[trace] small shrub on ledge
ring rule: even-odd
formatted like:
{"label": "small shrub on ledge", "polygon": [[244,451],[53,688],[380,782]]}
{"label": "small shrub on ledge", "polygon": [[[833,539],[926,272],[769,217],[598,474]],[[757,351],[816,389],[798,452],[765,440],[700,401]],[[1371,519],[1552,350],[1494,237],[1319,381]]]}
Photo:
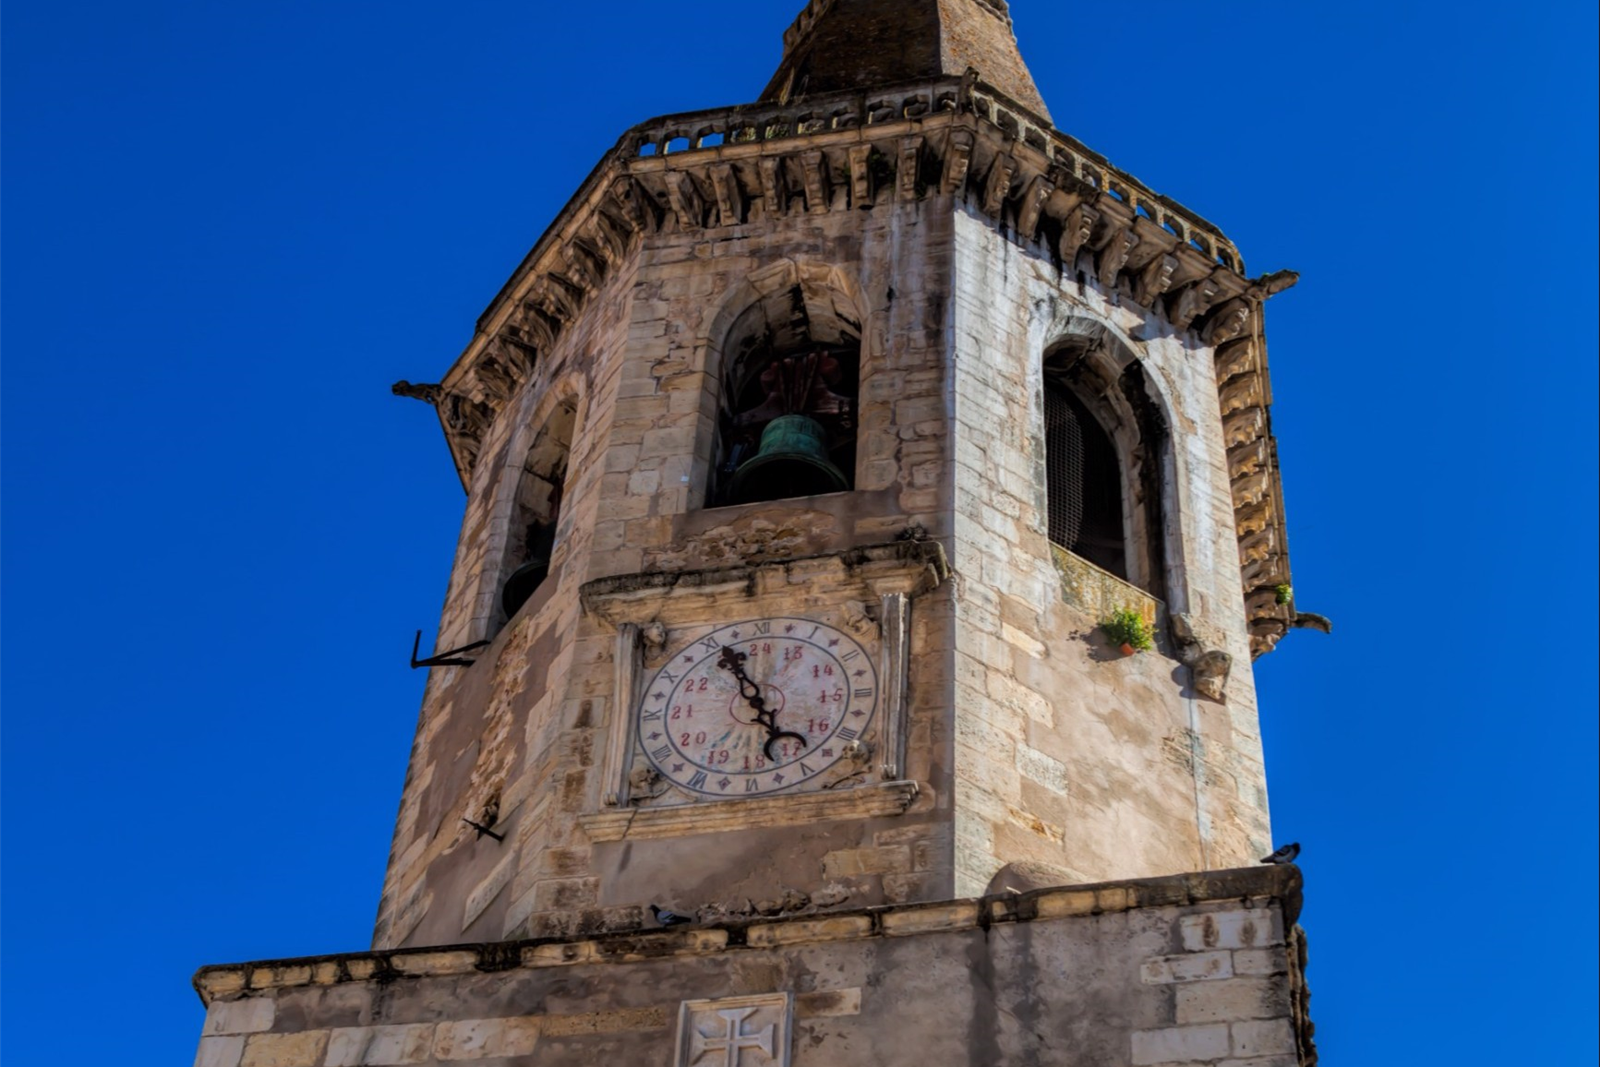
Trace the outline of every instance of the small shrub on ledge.
{"label": "small shrub on ledge", "polygon": [[1124,655],[1132,655],[1136,652],[1152,650],[1154,646],[1153,635],[1140,613],[1130,608],[1115,610],[1110,617],[1102,621],[1099,626],[1113,644],[1119,646]]}

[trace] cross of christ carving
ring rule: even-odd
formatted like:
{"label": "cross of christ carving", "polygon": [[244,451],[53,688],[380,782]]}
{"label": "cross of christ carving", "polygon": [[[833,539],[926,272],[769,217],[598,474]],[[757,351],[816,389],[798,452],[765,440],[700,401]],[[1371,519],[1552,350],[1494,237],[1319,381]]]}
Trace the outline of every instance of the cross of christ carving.
{"label": "cross of christ carving", "polygon": [[[745,1049],[760,1049],[770,1060],[774,1055],[774,1042],[775,1026],[771,1024],[754,1033],[743,1033],[743,1021],[760,1009],[754,1007],[738,1009],[719,1009],[717,1013],[723,1021],[723,1033],[713,1036],[704,1035],[695,1030],[692,1040],[690,1064],[708,1067],[747,1067],[742,1055]],[[721,1054],[713,1059],[713,1054]]]}

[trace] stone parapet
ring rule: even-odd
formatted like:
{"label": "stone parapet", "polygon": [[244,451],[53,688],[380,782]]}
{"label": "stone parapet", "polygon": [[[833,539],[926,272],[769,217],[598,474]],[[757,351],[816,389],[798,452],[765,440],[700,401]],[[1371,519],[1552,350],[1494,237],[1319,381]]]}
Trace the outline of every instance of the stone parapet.
{"label": "stone parapet", "polygon": [[[495,1064],[690,1063],[683,1051],[707,1039],[724,1009],[774,1027],[768,1056],[738,1063],[841,1066],[956,1062],[948,1053],[987,1046],[997,1063],[1077,1049],[1084,1062],[1302,1067],[1316,1062],[1305,1009],[1304,940],[1294,923],[1300,909],[1301,874],[1293,866],[1255,868],[993,895],[984,898],[568,938],[362,953],[206,967],[193,980],[208,1013],[196,1067],[334,1067],[492,1060]],[[1087,1010],[1096,1015],[1088,1032],[1074,1022]],[[1025,1028],[1005,1021],[1026,1016]]]}

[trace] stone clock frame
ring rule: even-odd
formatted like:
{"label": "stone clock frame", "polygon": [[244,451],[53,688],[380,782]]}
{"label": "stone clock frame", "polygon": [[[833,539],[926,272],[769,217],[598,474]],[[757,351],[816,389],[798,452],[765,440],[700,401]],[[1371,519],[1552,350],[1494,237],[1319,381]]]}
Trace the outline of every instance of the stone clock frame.
{"label": "stone clock frame", "polygon": [[[613,712],[609,720],[602,766],[604,809],[578,819],[593,841],[675,836],[719,829],[783,825],[844,818],[864,818],[903,813],[917,796],[918,784],[905,778],[908,704],[907,693],[912,602],[938,586],[950,573],[942,549],[936,542],[905,540],[809,557],[687,572],[628,575],[595,580],[583,586],[582,600],[587,615],[615,629]],[[699,800],[653,806],[639,804],[630,777],[639,759],[636,734],[640,686],[666,656],[670,633],[712,628],[738,619],[771,616],[816,616],[826,613],[842,624],[879,630],[877,743],[861,782],[823,790]]]}

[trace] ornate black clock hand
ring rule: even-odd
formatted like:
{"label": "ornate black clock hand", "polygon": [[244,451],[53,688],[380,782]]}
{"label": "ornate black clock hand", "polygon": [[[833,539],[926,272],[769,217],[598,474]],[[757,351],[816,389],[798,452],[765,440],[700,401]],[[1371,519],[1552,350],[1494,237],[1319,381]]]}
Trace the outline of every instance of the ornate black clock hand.
{"label": "ornate black clock hand", "polygon": [[741,696],[753,708],[757,723],[767,731],[768,736],[762,751],[769,760],[777,761],[771,750],[774,743],[782,738],[787,737],[797,740],[803,748],[808,744],[804,736],[796,732],[780,730],[775,721],[776,711],[767,708],[759,685],[750,679],[743,669],[747,656],[729,646],[724,646],[717,665],[730,672],[738,683]]}

